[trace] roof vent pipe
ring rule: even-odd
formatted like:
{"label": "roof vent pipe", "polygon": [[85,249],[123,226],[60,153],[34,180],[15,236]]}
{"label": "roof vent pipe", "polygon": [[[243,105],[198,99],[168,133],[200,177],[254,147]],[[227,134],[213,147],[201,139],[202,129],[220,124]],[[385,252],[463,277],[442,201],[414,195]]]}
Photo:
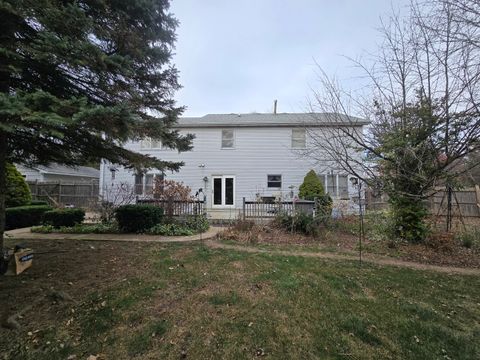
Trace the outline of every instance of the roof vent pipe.
{"label": "roof vent pipe", "polygon": [[275,98],[274,103],[273,114],[277,114],[277,101]]}

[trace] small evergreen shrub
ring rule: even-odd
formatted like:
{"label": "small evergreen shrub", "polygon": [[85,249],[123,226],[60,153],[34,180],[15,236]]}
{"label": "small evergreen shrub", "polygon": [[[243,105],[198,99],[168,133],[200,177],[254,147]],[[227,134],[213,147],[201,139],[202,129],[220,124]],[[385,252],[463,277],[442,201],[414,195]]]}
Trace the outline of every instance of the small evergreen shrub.
{"label": "small evergreen shrub", "polygon": [[123,232],[130,233],[139,233],[147,230],[162,222],[163,214],[163,209],[159,207],[151,205],[140,205],[124,205],[117,208],[115,212],[115,217],[117,221],[119,229]]}
{"label": "small evergreen shrub", "polygon": [[416,199],[412,199],[405,196],[399,196],[395,197],[391,197],[389,201],[392,207],[391,217],[392,217],[394,237],[412,243],[423,243],[429,233],[429,229],[425,222],[426,217],[428,213],[423,203]]}
{"label": "small evergreen shrub", "polygon": [[53,209],[49,206],[43,205],[29,205],[27,206],[16,207],[6,208],[6,230],[9,230],[19,228],[28,227],[41,224],[43,219],[44,213]]}
{"label": "small evergreen shrub", "polygon": [[331,217],[332,207],[333,202],[329,194],[326,194],[323,186],[320,180],[314,170],[310,170],[306,175],[303,182],[299,188],[299,197],[302,199],[311,201],[316,200],[316,205],[317,217],[321,218],[326,221]]}
{"label": "small evergreen shrub", "polygon": [[56,228],[65,227],[70,227],[83,222],[85,217],[85,211],[82,209],[78,209],[57,209],[48,211],[44,214],[43,223],[46,225],[50,225]]}
{"label": "small evergreen shrub", "polygon": [[321,182],[314,170],[310,170],[306,175],[303,182],[299,188],[299,198],[312,201],[316,198],[325,196],[325,192]]}
{"label": "small evergreen shrub", "polygon": [[13,164],[6,163],[6,192],[5,205],[7,208],[12,207],[27,206],[31,201],[31,193],[28,185],[23,177]]}

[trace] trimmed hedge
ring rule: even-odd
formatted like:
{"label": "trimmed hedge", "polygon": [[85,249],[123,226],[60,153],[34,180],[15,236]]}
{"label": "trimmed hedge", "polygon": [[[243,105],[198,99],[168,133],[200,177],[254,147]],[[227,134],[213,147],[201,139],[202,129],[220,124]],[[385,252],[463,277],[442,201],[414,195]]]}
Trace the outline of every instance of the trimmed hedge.
{"label": "trimmed hedge", "polygon": [[82,209],[73,208],[75,209],[57,209],[48,211],[44,214],[43,223],[46,225],[50,225],[56,228],[63,227],[70,227],[83,222],[85,217],[85,211]]}
{"label": "trimmed hedge", "polygon": [[19,228],[28,227],[41,224],[43,219],[44,213],[53,209],[49,206],[43,205],[27,205],[29,206],[12,207],[6,209],[6,230],[9,230]]}
{"label": "trimmed hedge", "polygon": [[42,200],[31,200],[29,204],[30,205],[48,205],[50,204],[46,201]]}
{"label": "trimmed hedge", "polygon": [[143,232],[162,222],[164,210],[159,207],[151,205],[125,205],[117,208],[115,213],[115,217],[118,223],[119,229],[123,232],[132,233],[130,232],[136,233]]}

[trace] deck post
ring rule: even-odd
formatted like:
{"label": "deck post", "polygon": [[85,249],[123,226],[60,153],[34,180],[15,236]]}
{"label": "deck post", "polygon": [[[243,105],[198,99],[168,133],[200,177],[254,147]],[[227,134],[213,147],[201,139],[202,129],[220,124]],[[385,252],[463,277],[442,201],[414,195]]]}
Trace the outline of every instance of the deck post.
{"label": "deck post", "polygon": [[243,197],[243,207],[242,205],[243,213],[243,218],[244,222],[246,219],[246,215],[245,213],[246,209],[246,205],[245,203],[246,199],[247,198]]}

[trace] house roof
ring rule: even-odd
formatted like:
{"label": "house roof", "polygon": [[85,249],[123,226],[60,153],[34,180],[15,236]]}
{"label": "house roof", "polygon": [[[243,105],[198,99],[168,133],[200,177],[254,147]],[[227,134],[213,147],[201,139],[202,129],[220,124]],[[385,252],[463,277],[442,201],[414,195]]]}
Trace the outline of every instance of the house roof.
{"label": "house roof", "polygon": [[99,170],[91,167],[80,166],[74,167],[69,167],[62,165],[52,163],[48,166],[38,166],[32,167],[42,173],[46,174],[50,174],[72,176],[97,178],[101,175]]}
{"label": "house roof", "polygon": [[369,124],[369,121],[356,117],[332,113],[279,113],[275,114],[271,113],[250,113],[248,114],[208,114],[202,117],[185,117],[179,118],[175,127],[181,128],[198,127],[280,127],[303,126],[307,125],[312,127],[349,125],[360,126]]}

